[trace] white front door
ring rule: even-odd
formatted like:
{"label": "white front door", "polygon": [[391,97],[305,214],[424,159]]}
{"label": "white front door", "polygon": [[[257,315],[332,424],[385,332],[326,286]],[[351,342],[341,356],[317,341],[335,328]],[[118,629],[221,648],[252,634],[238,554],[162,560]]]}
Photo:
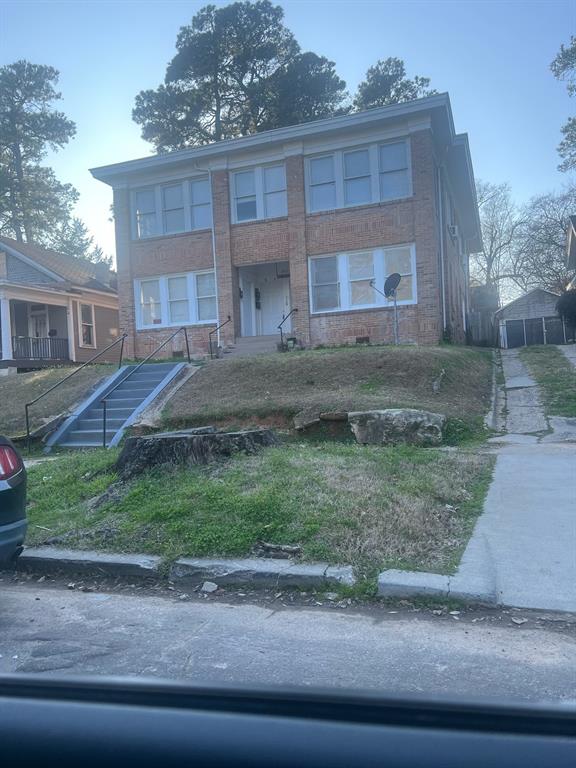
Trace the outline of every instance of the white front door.
{"label": "white front door", "polygon": [[[258,335],[273,335],[279,333],[278,326],[284,317],[289,313],[290,309],[289,278],[276,278],[278,279],[263,283],[257,286],[259,294],[259,302],[256,298],[256,313],[259,320],[257,325],[258,329]],[[290,331],[290,318],[283,327],[284,332]],[[257,309],[259,303],[261,309]]]}

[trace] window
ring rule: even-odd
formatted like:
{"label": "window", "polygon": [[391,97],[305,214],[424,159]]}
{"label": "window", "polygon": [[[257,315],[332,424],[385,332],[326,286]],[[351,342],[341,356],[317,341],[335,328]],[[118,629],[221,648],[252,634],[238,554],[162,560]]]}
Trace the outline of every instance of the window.
{"label": "window", "polygon": [[191,219],[191,229],[198,229],[211,228],[212,224],[210,182],[208,178],[193,180],[190,183]]}
{"label": "window", "polygon": [[154,189],[147,189],[145,190],[140,190],[135,193],[135,205],[136,227],[137,237],[142,238],[152,236],[157,234],[155,195]]}
{"label": "window", "polygon": [[349,152],[344,153],[344,197],[346,205],[360,205],[366,203],[370,203],[372,198],[370,164],[369,151],[366,149]]}
{"label": "window", "polygon": [[214,319],[217,315],[216,306],[216,291],[214,273],[205,273],[197,275],[196,280],[196,290],[197,312],[198,319],[202,321]]}
{"label": "window", "polygon": [[168,327],[185,324],[210,323],[217,321],[216,289],[214,272],[198,272],[178,275],[171,275],[150,279],[135,281],[135,291],[137,299],[137,328],[160,326]]}
{"label": "window", "polygon": [[309,165],[310,185],[310,210],[313,211],[332,209],[336,207],[336,188],[334,168],[334,157],[330,155],[317,158],[312,158]]}
{"label": "window", "polygon": [[369,282],[375,278],[374,269],[374,255],[372,251],[364,251],[364,252],[348,254],[348,277],[350,289],[349,297],[351,306],[356,306],[371,305],[375,303],[375,299],[376,293]]}
{"label": "window", "polygon": [[389,200],[407,197],[412,195],[408,140],[404,139],[384,144],[374,144],[355,149],[339,150],[327,155],[312,157],[307,160],[307,206],[309,212],[313,212],[345,207],[363,205]]}
{"label": "window", "polygon": [[93,304],[80,304],[79,309],[80,323],[79,321],[80,335],[80,346],[85,347],[95,347],[94,310]]}
{"label": "window", "polygon": [[162,190],[163,218],[163,232],[167,234],[181,232],[185,231],[185,222],[182,184],[177,184],[165,187]]}
{"label": "window", "polygon": [[140,302],[142,314],[142,321],[144,325],[153,325],[162,323],[161,305],[160,296],[160,285],[159,280],[147,280],[140,283]]}
{"label": "window", "polygon": [[407,145],[405,141],[383,144],[379,148],[380,194],[380,199],[385,200],[405,197],[410,194],[410,186]]}
{"label": "window", "polygon": [[171,323],[184,323],[189,321],[189,308],[187,282],[187,276],[172,277],[167,279],[168,289],[168,300],[169,310],[168,315]]}
{"label": "window", "polygon": [[161,235],[167,235],[202,229],[211,228],[212,222],[210,181],[208,177],[198,178],[134,191],[132,195],[134,236],[139,239]]}
{"label": "window", "polygon": [[255,178],[254,171],[241,172],[234,175],[235,208],[236,212],[236,220],[239,222],[256,219],[257,217],[257,206],[256,197]]}
{"label": "window", "polygon": [[392,306],[394,301],[387,299],[370,285],[373,280],[375,288],[383,292],[386,277],[397,271],[402,278],[397,291],[397,304],[416,304],[415,251],[413,244],[388,248],[383,248],[310,258],[310,288],[312,312],[343,311],[358,308],[372,308]]}
{"label": "window", "polygon": [[338,309],[340,305],[338,273],[338,262],[336,256],[327,257],[312,259],[311,263],[312,281],[312,301],[313,311],[324,311]]}
{"label": "window", "polygon": [[233,221],[237,223],[260,219],[287,216],[287,201],[285,167],[281,165],[259,167],[244,171],[237,171],[232,174],[232,203]]}

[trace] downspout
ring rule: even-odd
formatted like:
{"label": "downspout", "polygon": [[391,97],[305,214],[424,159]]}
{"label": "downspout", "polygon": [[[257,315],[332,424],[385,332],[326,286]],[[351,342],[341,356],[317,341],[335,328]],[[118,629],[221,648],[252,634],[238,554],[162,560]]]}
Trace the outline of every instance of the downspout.
{"label": "downspout", "polygon": [[446,318],[446,304],[445,281],[445,268],[444,259],[445,255],[444,248],[444,217],[443,190],[440,166],[437,170],[437,187],[438,205],[439,227],[440,266],[441,274],[442,309],[443,332],[445,332],[447,327]]}

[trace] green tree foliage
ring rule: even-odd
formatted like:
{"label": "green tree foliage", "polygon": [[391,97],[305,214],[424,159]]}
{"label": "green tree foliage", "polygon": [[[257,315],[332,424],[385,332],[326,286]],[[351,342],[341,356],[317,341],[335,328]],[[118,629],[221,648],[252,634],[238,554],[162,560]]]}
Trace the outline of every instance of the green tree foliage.
{"label": "green tree foliage", "polygon": [[234,2],[224,7],[205,6],[193,17],[190,25],[181,28],[176,41],[177,53],[168,66],[164,84],[155,90],[143,91],[137,95],[133,118],[142,128],[142,136],[161,151],[200,145],[330,115],[339,107],[345,94],[345,84],[335,73],[333,63],[312,53],[302,53],[293,35],[283,24],[283,9],[267,0]]}
{"label": "green tree foliage", "polygon": [[[576,92],[576,37],[572,36],[569,46],[562,45],[559,52],[551,64],[551,69],[556,78],[567,83],[567,89],[569,96],[574,96]],[[568,171],[576,168],[576,118],[570,116],[561,130],[563,138],[558,148],[558,152],[563,160],[558,169]]]}
{"label": "green tree foliage", "polygon": [[54,227],[49,235],[49,239],[45,244],[60,253],[79,258],[95,263],[103,262],[111,266],[112,258],[105,256],[101,248],[94,243],[94,239],[89,233],[83,221],[75,216]]}
{"label": "green tree foliage", "polygon": [[365,80],[358,87],[354,102],[354,109],[359,110],[365,110],[411,100],[422,97],[437,94],[435,90],[429,88],[430,78],[416,76],[412,79],[407,78],[404,61],[398,58],[390,57],[379,61],[367,71]]}
{"label": "green tree foliage", "polygon": [[55,222],[66,220],[77,197],[76,191],[69,185],[58,182],[51,169],[43,167],[39,164],[49,148],[55,150],[62,148],[75,134],[75,124],[52,107],[62,96],[55,88],[59,74],[54,68],[21,60],[0,68],[0,231],[19,240],[36,241]]}

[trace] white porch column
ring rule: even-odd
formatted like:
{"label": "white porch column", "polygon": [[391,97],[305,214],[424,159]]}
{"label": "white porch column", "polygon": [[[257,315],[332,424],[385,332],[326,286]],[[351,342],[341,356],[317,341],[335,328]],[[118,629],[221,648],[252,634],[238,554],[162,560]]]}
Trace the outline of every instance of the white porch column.
{"label": "white porch column", "polygon": [[11,318],[10,313],[10,304],[9,299],[2,295],[0,295],[0,322],[1,330],[2,352],[2,359],[13,359],[12,340]]}

